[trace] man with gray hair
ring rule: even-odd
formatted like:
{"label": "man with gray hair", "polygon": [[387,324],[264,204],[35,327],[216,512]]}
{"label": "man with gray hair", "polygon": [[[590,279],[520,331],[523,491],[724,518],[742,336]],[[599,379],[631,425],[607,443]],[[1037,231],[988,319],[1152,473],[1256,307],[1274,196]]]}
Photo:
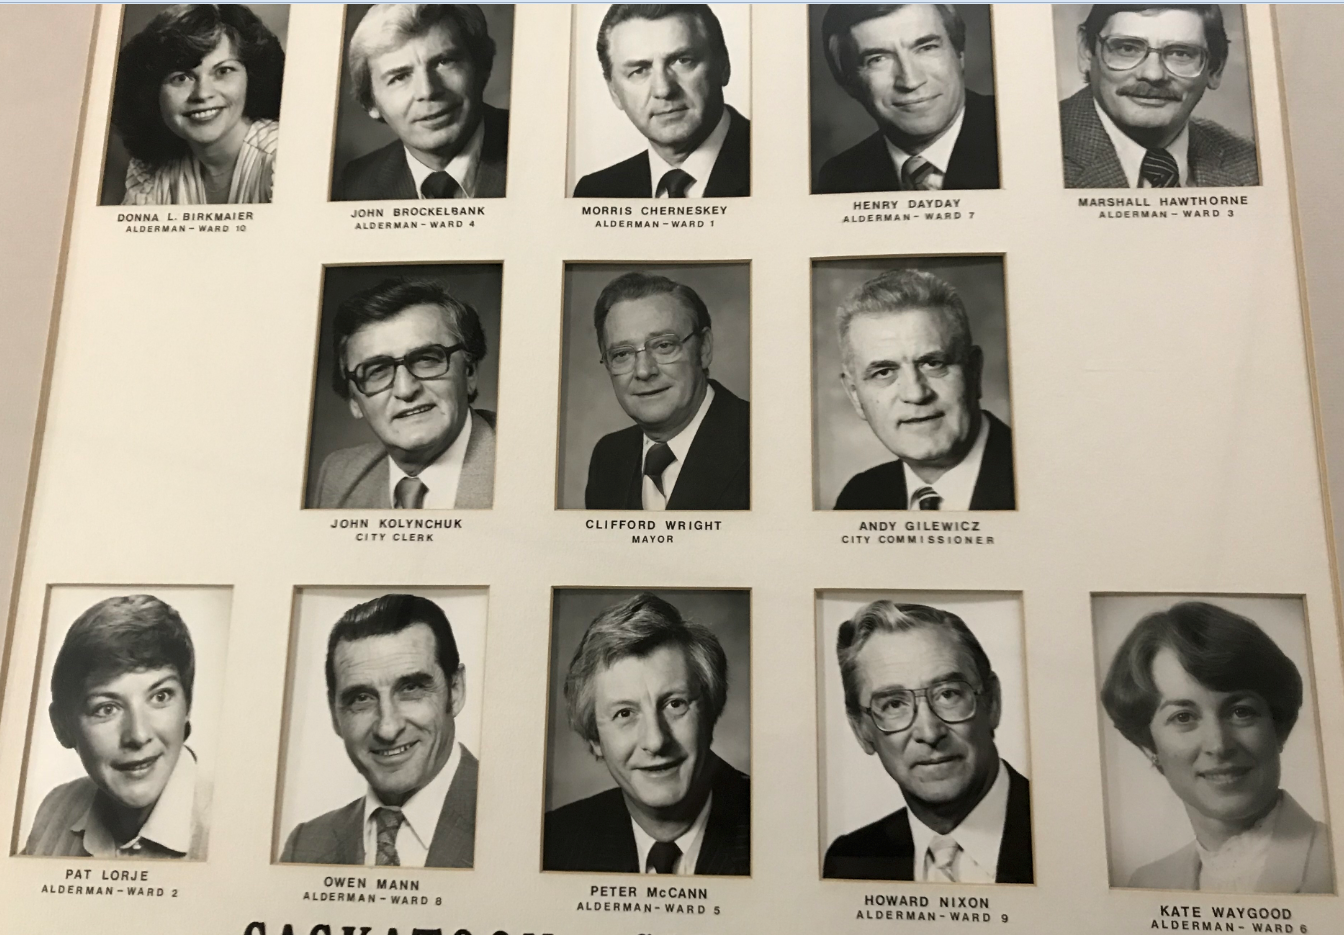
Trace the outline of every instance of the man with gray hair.
{"label": "man with gray hair", "polygon": [[377,4],[367,11],[350,38],[347,63],[353,92],[364,112],[393,131],[397,139],[345,165],[332,200],[360,200],[504,197],[505,191],[509,112],[483,103],[483,93],[491,74],[496,49],[481,8],[474,4]]}
{"label": "man with gray hair", "polygon": [[1000,758],[993,736],[1001,718],[1002,696],[998,678],[977,638],[960,617],[944,609],[877,599],[861,609],[838,630],[837,651],[849,724],[864,753],[877,756],[905,799],[905,807],[831,842],[822,867],[825,878],[902,880],[932,883],[1034,883],[1029,781]]}
{"label": "man with gray hair", "polygon": [[642,593],[603,610],[586,630],[571,661],[564,686],[570,724],[608,770],[616,787],[547,812],[544,821],[543,870],[708,875],[750,875],[750,779],[711,751],[714,727],[725,707],[727,695],[727,658],[715,634],[707,627],[684,619],[674,605],[652,594]]}
{"label": "man with gray hair", "polygon": [[835,510],[1009,510],[1016,509],[1011,432],[1006,424],[980,407],[983,352],[973,343],[967,313],[959,293],[948,283],[925,270],[891,270],[866,282],[838,307],[837,320],[844,390],[857,414],[896,458],[851,477],[836,500]]}

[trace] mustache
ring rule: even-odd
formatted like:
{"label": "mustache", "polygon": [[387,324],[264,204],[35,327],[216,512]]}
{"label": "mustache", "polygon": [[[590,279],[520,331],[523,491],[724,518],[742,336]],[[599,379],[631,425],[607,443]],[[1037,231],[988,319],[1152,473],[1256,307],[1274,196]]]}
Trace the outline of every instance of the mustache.
{"label": "mustache", "polygon": [[1183,99],[1180,93],[1169,87],[1140,79],[1133,84],[1121,88],[1116,91],[1117,95],[1144,98],[1153,98],[1178,102]]}

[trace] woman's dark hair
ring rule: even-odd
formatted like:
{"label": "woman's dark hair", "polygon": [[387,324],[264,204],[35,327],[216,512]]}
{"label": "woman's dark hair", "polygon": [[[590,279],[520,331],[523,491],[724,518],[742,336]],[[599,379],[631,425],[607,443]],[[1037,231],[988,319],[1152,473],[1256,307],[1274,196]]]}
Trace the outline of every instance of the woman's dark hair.
{"label": "woman's dark hair", "polygon": [[1268,635],[1249,619],[1209,603],[1190,601],[1145,616],[1127,636],[1110,665],[1100,696],[1104,707],[1120,734],[1145,751],[1155,750],[1150,725],[1161,699],[1152,674],[1154,657],[1164,648],[1172,650],[1187,673],[1205,687],[1216,692],[1255,691],[1267,702],[1280,744],[1287,739],[1297,719],[1304,698],[1303,681],[1295,665]]}
{"label": "woman's dark hair", "polygon": [[248,77],[244,115],[252,119],[276,119],[279,115],[285,54],[277,38],[248,7],[237,4],[212,5],[190,4],[172,6],[155,16],[144,29],[127,41],[119,54],[112,105],[112,123],[132,157],[157,167],[188,152],[188,144],[165,127],[160,111],[159,96],[162,80],[173,72],[195,68],[227,36]]}

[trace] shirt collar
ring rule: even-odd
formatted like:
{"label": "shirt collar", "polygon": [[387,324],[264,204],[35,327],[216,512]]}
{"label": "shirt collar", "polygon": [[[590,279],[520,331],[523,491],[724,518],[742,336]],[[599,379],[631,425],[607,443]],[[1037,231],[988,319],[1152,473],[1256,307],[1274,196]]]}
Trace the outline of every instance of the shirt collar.
{"label": "shirt collar", "polygon": [[940,508],[945,511],[968,511],[980,471],[989,432],[989,417],[983,410],[980,414],[981,425],[973,446],[961,462],[947,471],[932,484],[920,479],[907,462],[902,462],[908,497],[912,497],[916,490],[925,486],[932,487],[942,499]]}
{"label": "shirt collar", "polygon": [[136,852],[142,844],[152,845],[154,850],[164,850],[182,857],[189,852],[192,836],[197,777],[197,765],[194,753],[184,745],[170,777],[148,817],[137,834],[123,845],[118,845],[112,833],[103,822],[99,809],[108,807],[105,794],[100,789],[94,796],[88,808],[70,827],[73,832],[82,833],[84,848],[92,857],[107,858]]}
{"label": "shirt collar", "polygon": [[[919,153],[941,173],[946,174],[949,163],[964,122],[965,109],[964,105],[944,133]],[[898,147],[884,136],[884,140],[898,177],[905,162],[913,155]]]}
{"label": "shirt collar", "polygon": [[[676,457],[678,462],[683,462],[698,430],[714,398],[714,390],[712,385],[707,385],[704,399],[691,422],[678,434],[665,442]],[[646,435],[644,435],[642,453],[646,453],[656,443]]]}
{"label": "shirt collar", "polygon": [[[693,873],[703,839],[712,802],[712,791],[691,826],[680,836],[673,841],[681,852],[677,868],[678,875],[689,875]],[[632,817],[631,821],[636,843],[640,872],[646,868],[649,852],[656,841]]]}
{"label": "shirt collar", "polygon": [[[1130,188],[1139,188],[1141,165],[1147,150],[1124,132],[1100,106],[1094,96],[1093,103],[1102,125],[1111,141]],[[1188,120],[1174,141],[1165,148],[1178,164],[1180,185],[1185,186],[1188,182],[1189,125]]]}
{"label": "shirt collar", "polygon": [[[422,480],[429,492],[427,496],[436,499],[441,495],[446,498],[447,508],[452,508],[471,433],[473,420],[472,412],[468,407],[467,418],[457,436],[447,449],[432,463],[414,475]],[[389,502],[395,502],[395,489],[400,480],[409,476],[389,455],[387,459],[389,466]]]}
{"label": "shirt collar", "polygon": [[[450,160],[444,170],[456,181],[462,190],[464,197],[470,198],[475,196],[477,171],[483,146],[484,126],[484,119],[481,119],[467,143],[457,155]],[[409,149],[403,147],[407,163],[412,176],[418,197],[423,198],[421,187],[425,179],[436,170],[427,166],[414,156]]]}
{"label": "shirt collar", "polygon": [[[972,860],[991,880],[995,879],[1007,812],[1009,788],[1009,779],[1005,763],[1000,758],[997,776],[989,791],[974,808],[947,836],[954,838],[962,850],[962,861]],[[913,811],[906,808],[914,844],[916,875],[922,879],[925,854],[931,841],[938,833],[928,827],[916,817]]]}
{"label": "shirt collar", "polygon": [[725,104],[723,112],[713,131],[679,166],[674,166],[664,160],[650,144],[648,148],[651,183],[650,191],[656,195],[659,182],[665,174],[675,168],[679,168],[693,177],[694,181],[687,191],[688,197],[701,197],[726,138],[731,121],[729,110]]}
{"label": "shirt collar", "polygon": [[[405,822],[424,848],[428,849],[435,833],[447,795],[461,761],[461,744],[455,742],[448,761],[433,779],[409,798],[400,808]],[[364,804],[364,821],[366,825],[371,821],[375,810],[384,806],[371,786],[366,792]]]}

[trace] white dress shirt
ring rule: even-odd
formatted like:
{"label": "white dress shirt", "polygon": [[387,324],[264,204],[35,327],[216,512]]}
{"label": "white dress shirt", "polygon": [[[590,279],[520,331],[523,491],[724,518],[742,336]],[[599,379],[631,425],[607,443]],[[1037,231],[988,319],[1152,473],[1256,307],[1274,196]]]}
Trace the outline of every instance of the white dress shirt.
{"label": "white dress shirt", "polygon": [[918,509],[914,494],[922,487],[931,487],[942,499],[940,511],[968,511],[979,475],[989,432],[989,420],[987,415],[982,411],[980,429],[971,449],[962,461],[939,477],[937,481],[931,484],[919,478],[908,463],[902,462],[908,500],[907,507],[912,510]]}
{"label": "white dress shirt", "polygon": [[[447,165],[444,170],[458,183],[460,191],[455,197],[470,198],[475,196],[477,175],[484,134],[484,119],[481,119],[471,137],[463,148]],[[413,155],[409,149],[405,149],[405,155],[415,186],[418,198],[423,199],[422,185],[425,179],[436,170],[426,165]]]}
{"label": "white dress shirt", "polygon": [[[951,867],[959,883],[994,883],[1007,813],[1009,789],[1009,778],[1006,766],[1000,759],[998,774],[989,791],[965,819],[944,837],[952,837],[960,848]],[[907,808],[907,814],[914,843],[916,882],[946,882],[935,875],[930,879],[934,861],[928,845],[939,833],[929,828]]]}
{"label": "white dress shirt", "polygon": [[[963,102],[962,108],[949,126],[941,136],[918,153],[934,166],[939,172],[945,175],[954,149],[963,125],[965,111]],[[915,154],[908,153],[895,145],[884,136],[887,148],[899,179],[905,162]]]}
{"label": "white dress shirt", "polygon": [[[689,449],[714,397],[713,386],[707,386],[705,396],[694,418],[678,435],[666,441],[676,458],[664,471],[662,477],[662,493],[648,475],[642,475],[642,509],[652,511],[662,511],[666,509]],[[656,442],[646,435],[643,439],[640,466],[642,472],[645,457]]]}
{"label": "white dress shirt", "polygon": [[1196,847],[1200,862],[1199,889],[1204,891],[1246,893],[1259,892],[1258,887],[1268,859],[1278,816],[1282,809],[1282,795],[1279,801],[1269,812],[1247,830],[1232,836],[1215,850],[1208,850],[1196,840]]}
{"label": "white dress shirt", "polygon": [[[682,852],[675,868],[675,875],[689,876],[694,874],[702,844],[712,801],[712,792],[689,829],[673,841]],[[648,857],[655,841],[632,817],[631,821],[638,853],[639,865],[644,873],[657,873],[649,866]]]}
{"label": "white dress shirt", "polygon": [[[400,867],[424,867],[449,789],[462,760],[460,743],[454,743],[452,753],[442,769],[429,783],[411,796],[400,808],[405,819],[397,831],[396,846]],[[364,806],[364,865],[376,867],[377,847],[377,825],[373,815],[375,810],[384,806],[371,787],[366,791]]]}
{"label": "white dress shirt", "polygon": [[[1141,164],[1148,150],[1122,131],[1093,98],[1093,103],[1102,125],[1111,141],[1130,188],[1148,188],[1152,186],[1140,177]],[[1164,149],[1174,158],[1178,167],[1180,184],[1183,188],[1188,185],[1189,178],[1188,159],[1189,137],[1188,121],[1176,139]]]}
{"label": "white dress shirt", "polygon": [[650,144],[648,149],[651,183],[650,191],[657,197],[668,197],[666,192],[658,196],[658,183],[668,171],[679,168],[692,176],[694,180],[685,193],[687,198],[698,198],[703,197],[705,187],[725,141],[731,121],[730,115],[726,107],[712,133],[679,165],[674,166],[664,160]]}
{"label": "white dress shirt", "polygon": [[[421,470],[416,476],[425,484],[427,490],[422,509],[450,509],[454,508],[463,465],[472,427],[473,416],[469,408],[467,418],[457,437],[436,461]],[[395,504],[395,492],[397,484],[404,478],[409,476],[389,455],[389,502]]]}

